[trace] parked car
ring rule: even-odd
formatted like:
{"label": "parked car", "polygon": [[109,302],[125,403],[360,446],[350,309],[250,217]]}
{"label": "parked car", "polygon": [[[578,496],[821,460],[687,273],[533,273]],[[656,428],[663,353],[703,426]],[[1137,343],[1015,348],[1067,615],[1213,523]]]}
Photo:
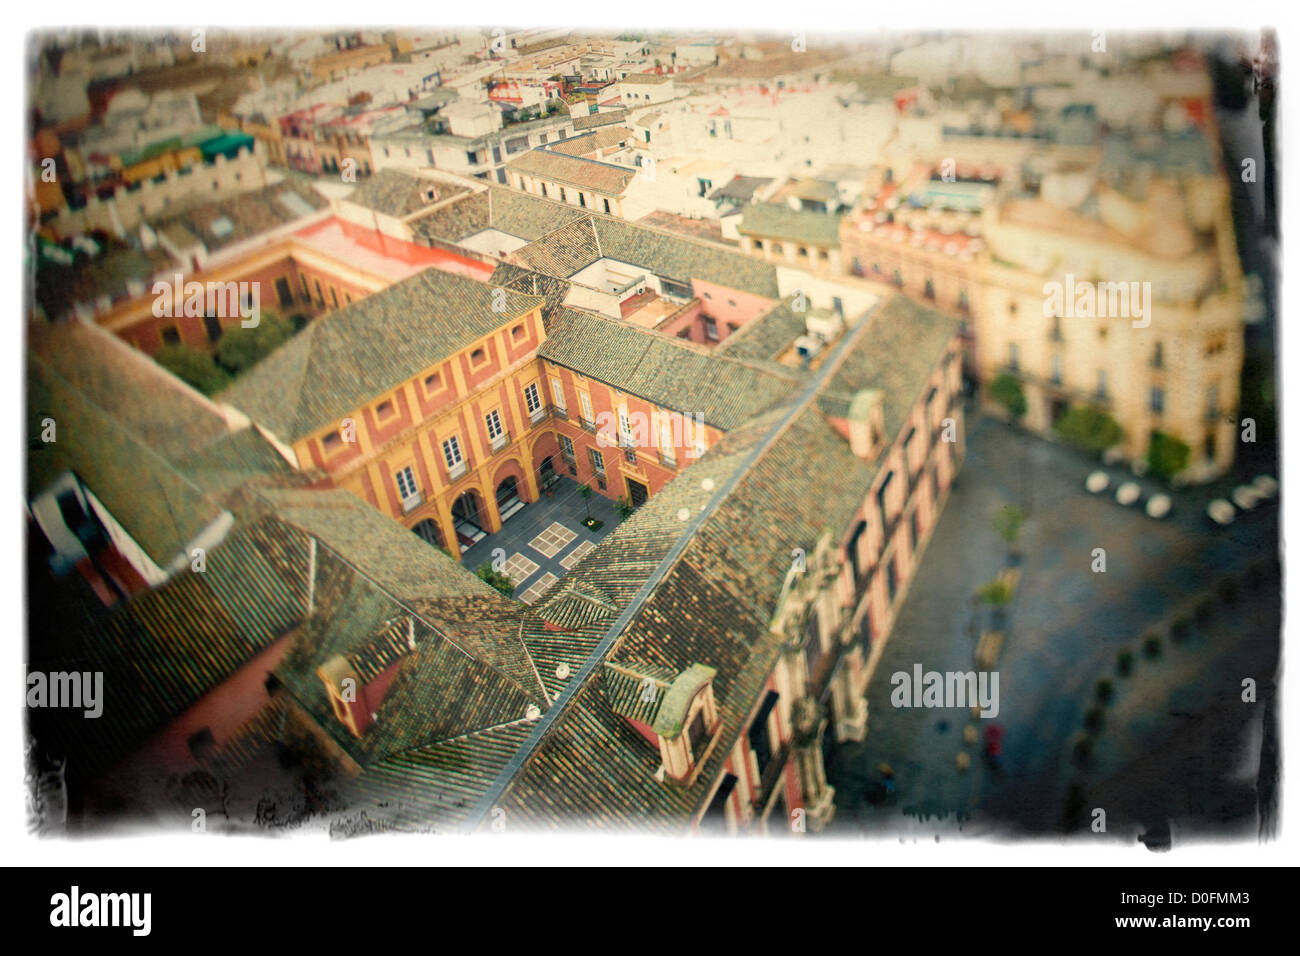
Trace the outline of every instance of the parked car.
{"label": "parked car", "polygon": [[1234,520],[1236,512],[1231,503],[1224,499],[1220,498],[1212,500],[1206,510],[1207,515],[1216,523],[1220,525],[1228,525]]}
{"label": "parked car", "polygon": [[1162,519],[1168,514],[1172,507],[1172,501],[1169,495],[1162,493],[1157,493],[1150,498],[1146,505],[1146,512],[1149,517],[1156,519]]}
{"label": "parked car", "polygon": [[1251,486],[1260,499],[1271,499],[1277,494],[1278,488],[1278,483],[1272,476],[1266,475],[1259,475],[1252,481]]}
{"label": "parked car", "polygon": [[1256,491],[1249,485],[1240,485],[1233,489],[1231,496],[1233,502],[1241,511],[1248,511],[1253,509],[1259,502],[1260,498]]}

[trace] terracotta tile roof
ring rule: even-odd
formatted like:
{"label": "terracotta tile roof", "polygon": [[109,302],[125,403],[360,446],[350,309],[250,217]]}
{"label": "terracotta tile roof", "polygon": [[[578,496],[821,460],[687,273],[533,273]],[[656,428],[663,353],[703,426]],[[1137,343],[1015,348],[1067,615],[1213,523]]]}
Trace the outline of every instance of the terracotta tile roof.
{"label": "terracotta tile roof", "polygon": [[606,662],[601,669],[602,689],[611,710],[624,717],[652,726],[669,688],[678,673],[672,669],[657,665],[649,665],[631,661],[624,661],[619,663]]}
{"label": "terracotta tile roof", "polygon": [[789,397],[800,380],[795,372],[782,375],[717,355],[692,344],[602,316],[566,308],[556,316],[539,351],[539,356],[681,414],[698,415],[707,423],[728,431],[760,412]]}
{"label": "terracotta tile roof", "polygon": [[513,253],[510,258],[539,271],[565,278],[603,256],[639,266],[660,276],[685,283],[694,278],[773,299],[779,295],[776,267],[729,248],[609,217],[593,214],[550,232]]}
{"label": "terracotta tile roof", "polygon": [[392,168],[378,170],[364,182],[360,184],[346,197],[347,201],[382,214],[401,219],[418,214],[428,209],[431,203],[425,196],[425,191],[431,187],[436,191],[436,198],[432,202],[441,203],[455,196],[469,191],[469,187],[415,175],[408,171]]}
{"label": "terracotta tile roof", "polygon": [[409,378],[544,302],[541,298],[507,291],[505,312],[492,311],[493,289],[490,285],[430,268],[313,322],[217,396],[220,401],[234,406],[287,442],[297,441],[336,421]]}
{"label": "terracotta tile roof", "polygon": [[565,280],[509,263],[500,263],[489,280],[492,285],[506,288],[529,295],[541,295],[546,303],[543,307],[542,312],[544,323],[548,329],[553,318],[562,307],[571,285]]}
{"label": "terracotta tile roof", "polygon": [[737,228],[741,234],[787,240],[837,248],[839,244],[839,222],[842,217],[832,214],[790,209],[785,206],[770,204],[752,204],[744,207],[741,221]]}
{"label": "terracotta tile roof", "polygon": [[615,196],[621,195],[637,174],[636,169],[539,148],[523,154],[505,164],[509,170],[525,175],[593,191],[602,195]]}
{"label": "terracotta tile roof", "polygon": [[582,130],[595,128],[616,123],[620,123],[626,120],[628,112],[624,107],[612,110],[604,111],[575,118],[573,123],[575,130]]}
{"label": "terracotta tile roof", "polygon": [[739,359],[762,360],[771,360],[781,353],[799,336],[805,332],[805,315],[792,311],[791,300],[787,298],[780,301],[765,313],[756,317],[723,340],[716,349],[717,354]]}
{"label": "terracotta tile roof", "polygon": [[572,156],[583,156],[595,151],[622,145],[635,136],[630,128],[621,125],[604,127],[591,132],[585,132],[547,146],[548,150]]}
{"label": "terracotta tile roof", "polygon": [[305,613],[307,572],[306,551],[292,545],[292,533],[270,518],[233,530],[221,544],[207,551],[205,571],[179,573],[159,588],[117,607],[102,624],[68,636],[72,642],[50,661],[34,653],[31,668],[95,670],[104,672],[104,718],[86,721],[78,710],[54,709],[30,712],[36,737],[68,757],[68,772],[79,779],[91,779],[145,741],[280,636],[295,627]]}
{"label": "terracotta tile roof", "polygon": [[[156,565],[165,569],[182,556],[188,544],[223,515],[222,505],[171,460],[161,454],[136,431],[99,406],[97,402],[36,355],[29,352],[27,387],[27,434],[31,438],[27,455],[27,499],[40,494],[67,471],[77,475]],[[49,444],[40,440],[46,417],[56,421],[57,439]],[[149,402],[160,401],[151,395]]]}
{"label": "terracotta tile roof", "polygon": [[311,186],[292,179],[288,179],[279,183],[214,202],[207,202],[156,222],[155,230],[183,250],[198,242],[209,252],[214,252],[309,217],[326,209],[330,203]]}
{"label": "terracotta tile roof", "polygon": [[494,779],[532,729],[534,721],[524,719],[487,728],[427,746],[409,749],[373,765],[343,791],[351,815],[360,815],[377,830],[456,832],[481,794]]}
{"label": "terracotta tile roof", "polygon": [[884,426],[887,434],[895,435],[918,398],[939,355],[959,329],[958,320],[937,311],[923,307],[900,295],[892,295],[874,311],[868,335],[872,347],[855,350],[845,361],[819,399],[822,410],[831,417],[844,417],[855,394],[861,389],[879,389],[883,391]]}

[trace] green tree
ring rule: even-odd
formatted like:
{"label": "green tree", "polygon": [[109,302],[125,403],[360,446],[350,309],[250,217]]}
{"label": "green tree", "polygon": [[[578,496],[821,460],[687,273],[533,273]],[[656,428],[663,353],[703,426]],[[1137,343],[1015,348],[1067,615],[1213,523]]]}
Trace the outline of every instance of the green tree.
{"label": "green tree", "polygon": [[238,375],[250,368],[277,348],[293,335],[293,327],[290,322],[272,313],[263,311],[257,326],[248,329],[236,324],[225,332],[217,348],[216,354],[217,362],[233,375]]}
{"label": "green tree", "polygon": [[1098,454],[1122,441],[1124,433],[1118,422],[1103,410],[1090,406],[1075,405],[1070,407],[1057,421],[1055,428],[1059,436],[1068,443],[1086,452]]}
{"label": "green tree", "polygon": [[579,486],[578,490],[584,501],[586,508],[586,520],[591,521],[590,508],[590,500],[594,492],[590,484],[585,483]]}
{"label": "green tree", "polygon": [[991,581],[979,588],[978,593],[980,600],[994,608],[1004,607],[1010,603],[1013,597],[1010,585],[1005,581],[999,578]]}
{"label": "green tree", "polygon": [[1004,407],[1013,420],[1017,421],[1026,413],[1028,406],[1020,381],[1014,376],[1008,373],[1002,373],[997,376],[990,385],[990,394],[992,398]]}
{"label": "green tree", "polygon": [[1148,455],[1148,462],[1151,474],[1158,479],[1169,480],[1186,467],[1190,454],[1189,446],[1175,437],[1162,432],[1152,432]]}
{"label": "green tree", "polygon": [[515,586],[514,582],[507,574],[495,570],[489,562],[481,565],[476,572],[476,576],[507,597],[512,596]]}
{"label": "green tree", "polygon": [[998,510],[993,520],[993,527],[996,533],[1002,538],[1009,548],[1017,541],[1021,527],[1026,517],[1024,511],[1015,505],[1007,505]]}
{"label": "green tree", "polygon": [[221,390],[230,382],[230,378],[224,370],[215,364],[210,355],[184,343],[163,346],[153,357],[162,366],[205,395],[211,395]]}

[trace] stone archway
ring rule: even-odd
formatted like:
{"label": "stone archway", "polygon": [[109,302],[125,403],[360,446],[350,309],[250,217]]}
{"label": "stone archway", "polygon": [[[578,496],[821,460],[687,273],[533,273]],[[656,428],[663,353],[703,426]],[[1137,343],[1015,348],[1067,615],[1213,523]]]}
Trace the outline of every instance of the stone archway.
{"label": "stone archway", "polygon": [[432,546],[441,549],[445,549],[445,540],[440,527],[433,519],[427,518],[419,522],[410,530]]}
{"label": "stone archway", "polygon": [[514,474],[507,474],[496,487],[495,495],[500,519],[503,523],[512,516],[523,510],[525,503],[520,497],[520,483]]}
{"label": "stone archway", "polygon": [[487,536],[486,525],[489,519],[481,498],[476,490],[470,489],[460,495],[453,504],[451,510],[456,537],[462,549],[470,547]]}

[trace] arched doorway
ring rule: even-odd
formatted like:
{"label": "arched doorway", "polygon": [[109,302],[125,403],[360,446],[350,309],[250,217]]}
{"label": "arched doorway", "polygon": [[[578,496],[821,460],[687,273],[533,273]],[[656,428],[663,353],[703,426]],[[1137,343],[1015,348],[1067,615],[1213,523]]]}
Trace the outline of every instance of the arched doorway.
{"label": "arched doorway", "polygon": [[487,533],[482,526],[484,518],[478,495],[473,491],[467,491],[458,498],[452,507],[453,524],[457,538],[462,548],[471,546],[486,537]]}
{"label": "arched doorway", "polygon": [[440,527],[431,519],[426,518],[415,525],[411,530],[433,547],[444,548],[444,540]]}
{"label": "arched doorway", "polygon": [[500,517],[503,522],[524,508],[524,503],[519,496],[518,482],[514,475],[509,475],[501,481],[496,490],[496,500]]}
{"label": "arched doorway", "polygon": [[546,456],[542,461],[538,469],[539,487],[548,494],[552,493],[558,480],[558,476],[554,470],[553,456]]}

